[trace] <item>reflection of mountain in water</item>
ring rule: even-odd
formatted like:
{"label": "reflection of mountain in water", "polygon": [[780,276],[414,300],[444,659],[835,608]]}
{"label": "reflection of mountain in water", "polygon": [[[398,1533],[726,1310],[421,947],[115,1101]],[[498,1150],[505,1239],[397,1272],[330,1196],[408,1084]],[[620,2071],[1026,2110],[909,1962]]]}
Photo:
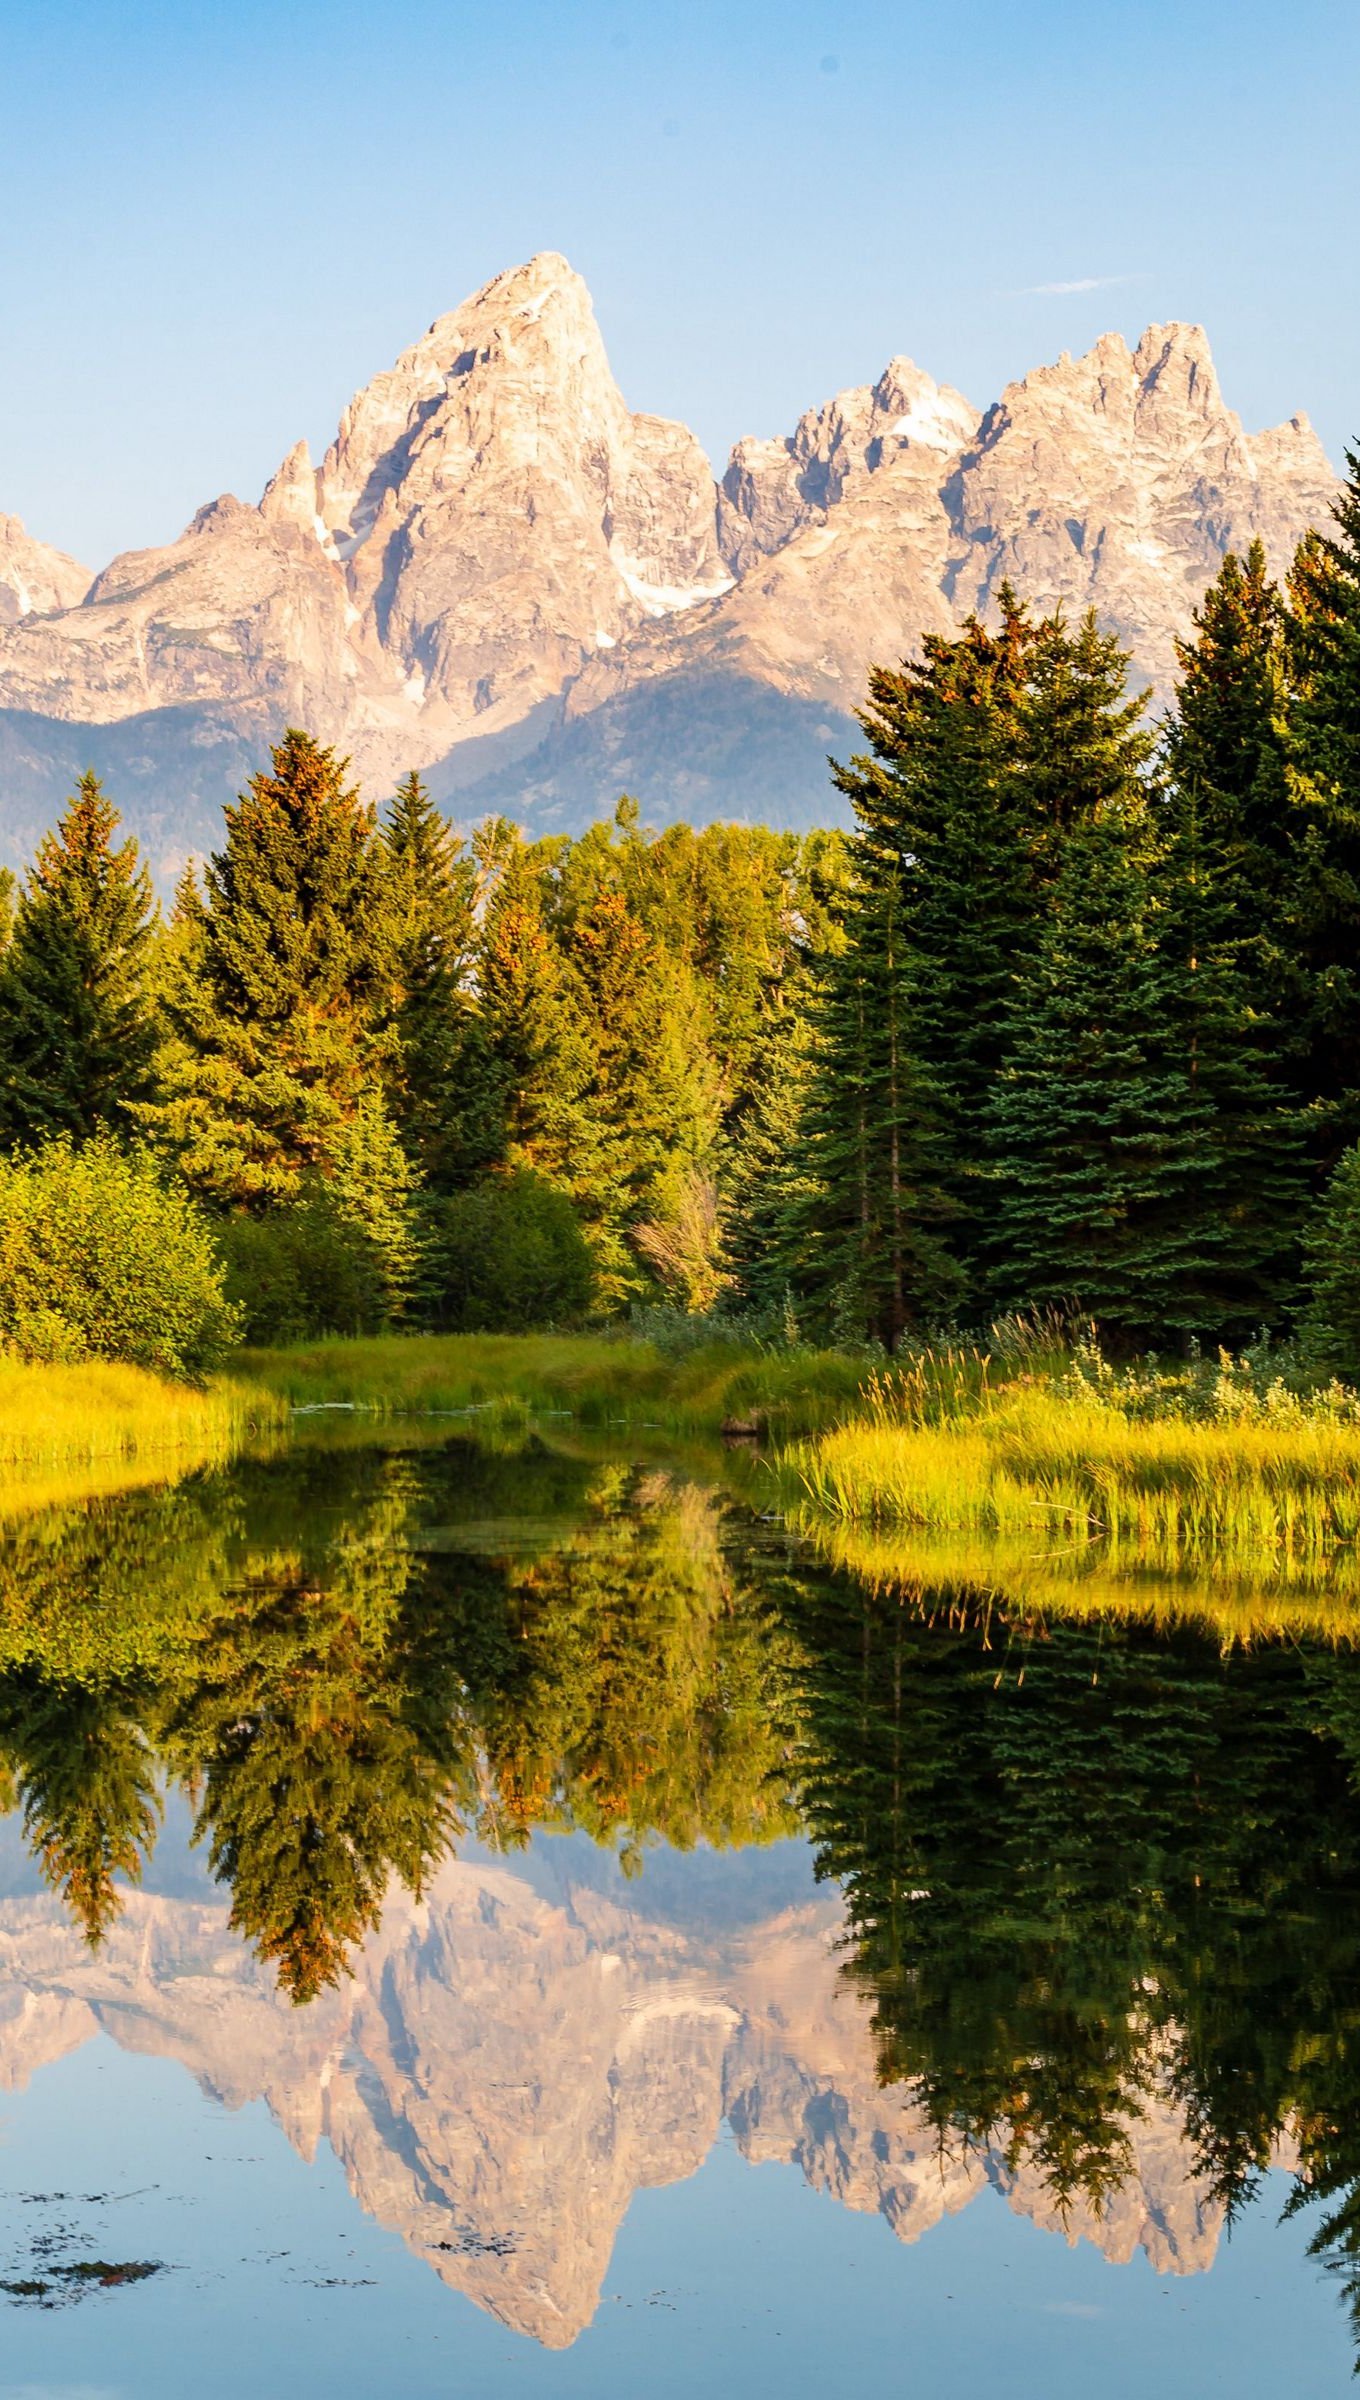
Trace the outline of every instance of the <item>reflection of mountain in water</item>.
{"label": "reflection of mountain in water", "polygon": [[[1041,2175],[1008,2171],[996,2151],[946,2151],[908,2088],[879,2086],[868,2009],[840,1975],[842,1911],[830,1892],[743,1924],[649,1913],[646,1884],[601,1889],[562,1878],[550,1843],[534,1846],[534,1879],[490,1861],[446,1863],[421,1902],[394,1890],[348,1985],[297,2011],[237,1941],[216,1901],[135,1894],[99,1951],[89,1952],[49,1899],[0,1902],[0,2080],[11,2090],[100,2029],[130,2050],[176,2058],[229,2107],[263,2096],[289,2139],[306,2155],[329,2140],[362,2207],[480,2305],[552,2348],[574,2341],[596,2310],[618,2229],[634,2192],[693,2174],[726,2120],[752,2162],[785,2161],[848,2208],[879,2213],[909,2242],[992,2186],[1039,2224],[1058,2224]],[[1061,2229],[1124,2261],[1141,2246],[1156,2267],[1189,2273],[1211,2265],[1223,2212],[1196,2181],[1181,2119],[1168,2099],[1153,2097],[1133,2135],[1134,2172],[1099,2220],[1078,2204]],[[783,1859],[770,1881],[787,1887],[792,1859]]]}
{"label": "reflection of mountain in water", "polygon": [[1360,1651],[1351,1642],[1272,1638],[1233,1648],[1208,1606],[1159,1620],[1113,1598],[1071,1616],[987,1571],[830,1570],[710,1483],[529,1445],[425,1447],[366,1427],[339,1452],[304,1446],[163,1492],[50,1512],[13,1528],[0,1560],[0,1921],[5,2057],[16,2080],[102,2023],[124,2045],[173,2055],[233,2103],[261,2093],[300,2148],[330,2138],[363,2204],[461,2289],[546,2342],[567,2343],[590,2318],[630,2194],[693,2172],[725,2119],[748,2156],[794,2161],[810,2182],[912,2237],[990,2183],[1034,2220],[1176,2269],[1202,2267],[1288,2131],[1297,2142],[1295,2197],[1324,2203],[1313,2248],[1338,2263],[1360,2332]]}

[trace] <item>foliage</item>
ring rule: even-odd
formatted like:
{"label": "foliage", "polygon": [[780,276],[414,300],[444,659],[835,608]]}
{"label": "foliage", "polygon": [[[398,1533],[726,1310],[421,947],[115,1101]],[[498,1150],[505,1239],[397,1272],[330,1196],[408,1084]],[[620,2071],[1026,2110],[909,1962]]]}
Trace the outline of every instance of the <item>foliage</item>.
{"label": "foliage", "polygon": [[1337,1384],[1300,1392],[1279,1375],[1261,1376],[1224,1355],[1209,1378],[1183,1374],[1119,1376],[1088,1349],[1058,1378],[993,1382],[985,1353],[944,1377],[929,1356],[875,1386],[864,1414],[784,1454],[780,1472],[791,1499],[800,1489],[815,1513],[855,1522],[1010,1534],[1027,1528],[1037,1540],[1088,1543],[1108,1557],[1123,1549],[1174,1562],[1210,1555],[1269,1570],[1291,1560],[1320,1560],[1360,1535],[1360,1400]]}
{"label": "foliage", "polygon": [[1286,636],[1292,687],[1290,809],[1293,872],[1290,885],[1290,937],[1304,1013],[1306,1096],[1318,1106],[1326,1164],[1360,1137],[1360,974],[1356,962],[1360,909],[1360,453],[1347,451],[1348,477],[1335,504],[1333,531],[1309,537],[1299,549],[1290,583],[1290,613]]}
{"label": "foliage", "polygon": [[[379,838],[384,960],[388,986],[383,1009],[393,1042],[385,1072],[389,1110],[412,1166],[435,1188],[451,1188],[470,1164],[478,1165],[491,1128],[479,1127],[468,1084],[489,1086],[489,1069],[469,987],[476,943],[477,867],[433,803],[419,775],[411,773],[398,788]],[[482,1089],[483,1109],[492,1105],[489,1089]]]}
{"label": "foliage", "polygon": [[538,1325],[576,1321],[588,1313],[595,1293],[595,1262],[569,1198],[554,1184],[530,1168],[522,1168],[506,1175],[494,1176],[430,1207],[427,1216],[425,1294],[427,1312],[447,1328],[470,1331],[518,1331]]}
{"label": "foliage", "polygon": [[597,1334],[466,1334],[407,1336],[241,1353],[233,1369],[263,1391],[301,1407],[453,1412],[463,1410],[520,1424],[535,1413],[572,1415],[588,1426],[626,1423],[715,1435],[731,1420],[751,1429],[798,1431],[831,1423],[852,1410],[882,1355],[794,1348],[761,1349],[739,1325],[715,1319],[699,1344],[670,1355],[646,1340]]}
{"label": "foliage", "polygon": [[1324,1368],[1360,1384],[1360,1144],[1347,1149],[1335,1168],[1314,1211],[1305,1238],[1309,1296],[1304,1334],[1310,1350]]}
{"label": "foliage", "polygon": [[303,733],[291,730],[273,752],[272,773],[259,775],[227,813],[225,848],[208,863],[205,895],[185,894],[194,936],[185,946],[185,974],[169,1005],[171,1032],[159,1058],[159,1097],[141,1112],[195,1191],[225,1205],[258,1207],[296,1199],[308,1175],[331,1173],[356,1112],[375,1088],[382,1053],[376,1014],[383,960],[383,918],[373,819],[345,778],[345,765]]}
{"label": "foliage", "polygon": [[76,1140],[126,1122],[126,1106],[144,1097],[155,1036],[151,995],[152,903],[149,877],[133,840],[113,846],[120,819],[93,774],[86,774],[53,833],[46,835],[26,880],[0,967],[0,1126],[12,1142],[28,1143],[64,1133]]}
{"label": "foliage", "polygon": [[89,1358],[119,1360],[173,1375],[200,1376],[216,1364],[238,1333],[239,1319],[227,1298],[208,1220],[182,1188],[166,1181],[157,1161],[144,1151],[122,1149],[106,1135],[78,1149],[61,1136],[33,1153],[0,1159],[0,1317],[7,1347],[21,1358],[67,1361]]}

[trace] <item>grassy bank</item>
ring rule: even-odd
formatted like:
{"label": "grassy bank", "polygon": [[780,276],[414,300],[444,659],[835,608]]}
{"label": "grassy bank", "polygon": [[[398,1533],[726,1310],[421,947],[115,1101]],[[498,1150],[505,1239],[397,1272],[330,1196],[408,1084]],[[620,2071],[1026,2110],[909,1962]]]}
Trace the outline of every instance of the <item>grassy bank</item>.
{"label": "grassy bank", "polygon": [[822,1520],[863,1529],[962,1534],[1047,1547],[1096,1544],[1111,1564],[1125,1551],[1167,1563],[1215,1559],[1256,1567],[1286,1559],[1315,1560],[1354,1546],[1360,1531],[1360,1411],[1353,1396],[1336,1390],[1301,1396],[1276,1382],[1261,1390],[1245,1371],[1225,1365],[1209,1376],[1118,1377],[1075,1368],[1056,1378],[959,1378],[952,1395],[905,1378],[873,1388],[865,1412],[814,1439],[789,1446],[780,1459],[781,1484],[789,1502]]}
{"label": "grassy bank", "polygon": [[186,1468],[223,1462],[265,1425],[280,1422],[284,1413],[270,1394],[224,1379],[198,1390],[127,1365],[95,1361],[65,1365],[27,1364],[0,1356],[0,1509],[115,1491]]}
{"label": "grassy bank", "polygon": [[562,1415],[594,1427],[654,1428],[679,1434],[715,1434],[732,1427],[783,1440],[833,1425],[853,1408],[867,1385],[865,1364],[839,1352],[802,1350],[759,1353],[734,1344],[706,1343],[679,1357],[665,1355],[651,1342],[621,1337],[488,1334],[329,1340],[290,1349],[243,1351],[234,1369],[243,1379],[295,1407],[318,1410],[352,1407],[392,1413],[480,1414],[510,1418]]}

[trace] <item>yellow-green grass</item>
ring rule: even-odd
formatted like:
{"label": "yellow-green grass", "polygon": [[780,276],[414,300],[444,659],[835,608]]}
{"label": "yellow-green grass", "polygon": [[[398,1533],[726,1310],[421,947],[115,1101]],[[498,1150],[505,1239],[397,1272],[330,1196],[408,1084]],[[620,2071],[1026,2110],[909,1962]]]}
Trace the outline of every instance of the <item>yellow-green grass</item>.
{"label": "yellow-green grass", "polygon": [[1291,1416],[1244,1413],[1229,1417],[1135,1416],[1097,1396],[1038,1383],[1000,1389],[982,1405],[942,1423],[893,1420],[885,1408],[786,1449],[780,1460],[781,1484],[791,1502],[807,1504],[820,1518],[872,1528],[905,1528],[1030,1539],[1035,1546],[1096,1544],[1112,1563],[1124,1554],[1193,1561],[1214,1556],[1257,1570],[1291,1559],[1317,1560],[1355,1541],[1360,1529],[1360,1425],[1320,1408]]}
{"label": "yellow-green grass", "polygon": [[840,1352],[800,1350],[764,1353],[716,1341],[673,1359],[647,1341],[602,1335],[472,1334],[330,1339],[287,1349],[242,1351],[234,1363],[236,1374],[300,1409],[335,1411],[350,1407],[396,1413],[573,1418],[585,1425],[710,1434],[731,1426],[789,1436],[833,1423],[853,1406],[867,1385],[864,1363]]}
{"label": "yellow-green grass", "polygon": [[30,1364],[0,1355],[0,1511],[116,1491],[231,1457],[253,1435],[282,1419],[283,1411],[272,1395],[229,1380],[216,1381],[206,1389],[191,1388],[127,1364],[95,1361],[67,1364]]}

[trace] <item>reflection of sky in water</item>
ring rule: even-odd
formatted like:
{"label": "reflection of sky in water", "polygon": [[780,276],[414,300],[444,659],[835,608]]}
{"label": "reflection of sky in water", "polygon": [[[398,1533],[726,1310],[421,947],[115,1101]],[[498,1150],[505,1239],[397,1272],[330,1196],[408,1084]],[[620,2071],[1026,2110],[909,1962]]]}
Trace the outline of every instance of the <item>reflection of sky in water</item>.
{"label": "reflection of sky in water", "polygon": [[[547,2352],[450,2291],[355,2203],[327,2146],[305,2162],[259,2102],[224,2112],[173,2061],[132,2055],[101,2037],[38,2074],[3,2106],[0,2172],[7,2276],[22,2272],[32,2239],[56,2224],[90,2255],[163,2258],[175,2271],[53,2313],[6,2307],[0,2400],[183,2400],[183,2395],[423,2395],[682,2396],[712,2388],[756,2397],[825,2394],[866,2380],[887,2391],[1005,2392],[1015,2400],[1172,2400],[1224,2387],[1245,2395],[1342,2392],[1350,2385],[1345,2321],[1325,2278],[1303,2258],[1305,2225],[1276,2226],[1287,2179],[1274,2175],[1206,2276],[1157,2276],[1141,2257],[1118,2268],[1017,2218],[990,2192],[907,2248],[882,2223],[811,2191],[794,2167],[749,2167],[725,2134],[689,2179],[636,2196],[622,2225],[596,2319],[569,2350]],[[20,2200],[33,2192],[78,2195],[58,2203]]]}
{"label": "reflection of sky in water", "polygon": [[[1351,1652],[1272,1645],[1224,1660],[1213,1636],[1018,1623],[1030,1680],[997,1674],[988,1636],[827,1575],[705,1485],[557,1453],[384,1452],[372,1441],[305,1451],[69,1526],[70,1551],[17,1541],[6,1591],[16,1627],[56,1627],[0,1678],[19,1805],[0,1824],[0,2281],[50,2287],[0,2304],[0,2400],[214,2393],[648,2394],[826,2395],[845,2383],[1062,2400],[1349,2389],[1344,2295],[1305,2251],[1315,2211],[1279,2224],[1291,2179],[1276,2171],[1228,2234],[1167,2085],[1184,2070],[1230,2133],[1264,2091],[1265,2139],[1309,2103],[1352,2182],[1345,2021],[1354,1979],[1356,1849],[1349,1737],[1360,1672]],[[91,1793],[117,1820],[119,1743],[135,1719],[178,1765],[140,1893],[122,1890],[98,1948],[42,1884],[31,1787],[64,1841]],[[305,2008],[288,2005],[263,1938],[300,1881],[308,1901],[372,1827],[373,1899]],[[418,1881],[390,1803],[412,1794],[446,1724],[462,1723],[460,1828]],[[1147,2098],[1104,2205],[1083,2170],[1062,2213],[1042,2144],[1113,2127],[1140,2079]],[[1003,2148],[941,2151],[921,2077],[975,2123],[1035,2122],[1013,2173]],[[136,1663],[148,1605],[198,1590],[184,1669],[163,1645]],[[237,1839],[230,1898],[191,1846],[188,1785]],[[154,2278],[103,2291],[60,2278],[91,2262],[165,2262]],[[59,1641],[111,1645],[111,1680],[70,1685]],[[486,1842],[544,1817],[637,1843],[545,1830],[508,1852]],[[227,1774],[243,1740],[260,1776],[244,1786]]]}

